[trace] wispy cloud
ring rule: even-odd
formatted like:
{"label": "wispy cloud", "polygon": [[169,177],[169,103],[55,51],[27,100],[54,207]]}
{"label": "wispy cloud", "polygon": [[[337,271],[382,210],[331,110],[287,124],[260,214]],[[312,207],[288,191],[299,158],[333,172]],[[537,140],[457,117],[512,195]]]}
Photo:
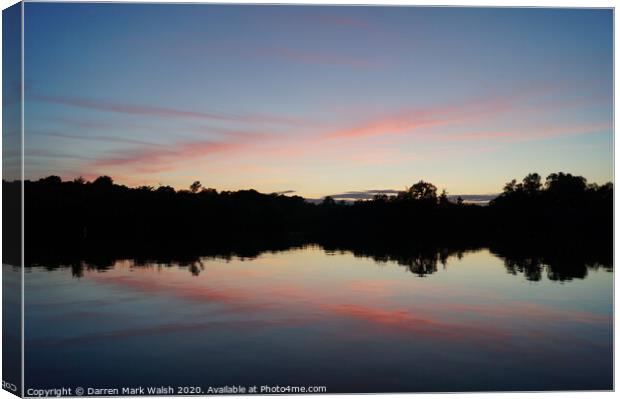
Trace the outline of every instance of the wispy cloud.
{"label": "wispy cloud", "polygon": [[564,136],[588,134],[613,129],[611,122],[599,122],[579,125],[563,126],[559,125],[501,131],[487,131],[468,133],[435,135],[435,138],[440,141],[458,142],[461,141],[483,141],[512,142],[536,140],[540,140]]}
{"label": "wispy cloud", "polygon": [[48,158],[64,160],[70,159],[91,161],[93,158],[90,156],[74,154],[62,151],[53,150],[53,149],[30,148],[26,148],[24,156],[28,159],[28,163],[32,163],[32,158]]}
{"label": "wispy cloud", "polygon": [[51,131],[52,132],[40,131],[29,131],[29,134],[33,134],[55,138],[73,140],[94,141],[111,143],[139,145],[144,146],[162,146],[164,145],[140,140],[123,137],[103,135],[88,135],[70,134]]}
{"label": "wispy cloud", "polygon": [[459,197],[466,203],[470,203],[479,204],[483,205],[488,203],[500,194],[460,194],[462,195],[455,194],[457,195],[449,195],[448,198],[452,201],[456,201]]}
{"label": "wispy cloud", "polygon": [[[390,196],[396,195],[403,190],[387,189],[381,190],[373,189],[372,190],[354,191],[349,191],[337,194],[332,194],[328,196],[337,200],[351,201],[362,200],[369,200],[378,194],[384,194]],[[464,194],[462,195],[454,194],[447,197],[454,202],[459,196],[465,201],[463,202],[472,203],[485,204],[497,197],[498,194]]]}
{"label": "wispy cloud", "polygon": [[489,99],[476,100],[456,105],[441,105],[418,109],[413,109],[385,115],[372,119],[352,127],[346,127],[326,133],[325,138],[331,139],[340,138],[354,138],[398,134],[406,133],[423,128],[467,122],[471,122],[483,118],[489,118],[509,110],[513,107],[506,99],[487,98]]}
{"label": "wispy cloud", "polygon": [[163,118],[169,118],[224,121],[246,123],[260,123],[294,125],[303,125],[307,122],[298,118],[293,118],[270,115],[263,115],[251,114],[243,115],[207,112],[192,110],[186,110],[177,108],[156,106],[131,104],[105,100],[85,98],[60,96],[49,96],[39,95],[33,97],[35,100],[40,101],[74,107],[95,110],[105,112],[115,113],[139,116],[149,116]]}
{"label": "wispy cloud", "polygon": [[397,194],[400,190],[388,189],[383,190],[379,190],[373,189],[375,190],[355,191],[349,191],[342,193],[329,195],[331,198],[339,200],[360,200],[372,199],[375,195],[380,194],[393,195]]}
{"label": "wispy cloud", "polygon": [[[29,129],[29,134],[33,134],[78,139],[141,144],[155,144],[147,142],[108,135],[103,136],[90,134],[91,131],[114,131],[118,132],[137,131],[164,133],[168,136],[172,128],[164,125],[150,125],[139,123],[134,123],[123,120],[121,121],[104,121],[58,117],[48,119],[51,123],[62,125],[59,128],[49,131],[42,130],[38,131]],[[266,129],[259,131],[251,129],[230,128],[209,124],[179,124],[173,128],[176,134],[185,133],[192,135],[198,134],[202,135],[216,135],[228,138],[242,139],[247,138],[275,136]],[[81,134],[73,134],[59,133],[60,130],[65,131],[79,131]],[[307,127],[313,126],[313,122],[307,121]],[[315,126],[319,126],[318,122]]]}
{"label": "wispy cloud", "polygon": [[387,134],[396,134],[405,132],[424,127],[429,127],[448,123],[444,120],[436,119],[430,115],[424,115],[417,113],[410,115],[390,117],[382,119],[371,121],[365,124],[337,130],[327,134],[326,138],[354,138]]}
{"label": "wispy cloud", "polygon": [[[83,131],[107,128],[105,122],[83,120],[73,121],[78,132],[58,130],[34,132],[58,139],[92,141],[116,144],[118,151],[100,148],[83,162],[83,174],[102,172],[128,176],[135,174],[151,174],[173,170],[185,163],[212,156],[209,168],[224,168],[227,173],[233,164],[240,168],[239,161],[247,167],[257,168],[267,160],[289,165],[309,164],[318,160],[339,165],[375,164],[379,166],[425,160],[452,159],[500,149],[507,143],[592,133],[612,128],[611,123],[595,123],[580,125],[568,125],[534,126],[520,129],[514,128],[514,118],[524,113],[523,101],[531,91],[526,91],[504,96],[489,95],[455,103],[371,114],[362,112],[347,116],[340,126],[332,125],[333,115],[327,115],[318,122],[311,120],[295,120],[300,124],[285,134],[270,126],[231,127],[214,123],[180,123],[172,143],[169,135],[158,135],[160,142],[150,142],[151,137],[143,140],[116,134],[102,134]],[[212,114],[156,107],[129,105],[105,101],[60,97],[45,97],[45,101],[57,102],[69,106],[142,116],[159,115],[165,117],[213,122]],[[395,194],[389,190],[367,190],[335,193],[332,197],[346,200],[367,199],[378,193]],[[428,147],[423,151],[402,151],[400,144],[411,143],[410,138],[419,139]],[[253,121],[252,117],[232,116],[234,120],[248,122]],[[32,157],[50,158],[50,153],[31,153]],[[216,157],[224,153],[234,153],[233,157]],[[188,135],[184,138],[179,137],[180,130]],[[115,128],[123,129],[121,121]],[[472,148],[462,144],[471,143]],[[509,126],[505,131],[501,125]],[[218,115],[227,118],[231,115]]]}
{"label": "wispy cloud", "polygon": [[376,67],[382,65],[380,60],[372,59],[367,59],[327,53],[317,52],[303,51],[295,49],[283,47],[262,47],[254,49],[255,53],[261,56],[275,57],[301,63],[309,64],[342,66],[361,67]]}
{"label": "wispy cloud", "polygon": [[[322,137],[326,139],[352,139],[390,135],[407,134],[417,134],[425,139],[441,141],[475,141],[486,140],[490,141],[503,140],[507,141],[541,139],[564,135],[585,133],[612,127],[610,123],[593,123],[589,125],[551,126],[523,129],[513,129],[486,131],[482,130],[471,133],[458,133],[442,131],[429,131],[433,128],[441,127],[464,126],[468,127],[502,117],[509,118],[503,123],[515,124],[516,118],[522,119],[524,114],[534,114],[591,105],[594,99],[581,99],[577,102],[568,100],[540,101],[540,99],[551,93],[561,94],[565,89],[544,85],[538,87],[524,87],[522,90],[503,95],[493,94],[456,103],[439,104],[434,106],[408,109],[376,116],[357,123],[327,132]],[[536,106],[528,102],[536,99]]]}
{"label": "wispy cloud", "polygon": [[230,142],[196,141],[188,141],[160,148],[143,148],[132,150],[126,150],[95,161],[89,166],[96,169],[103,168],[114,168],[123,167],[126,173],[128,168],[137,172],[146,173],[152,173],[161,172],[173,168],[178,163],[219,153],[232,151],[243,147],[243,144]]}

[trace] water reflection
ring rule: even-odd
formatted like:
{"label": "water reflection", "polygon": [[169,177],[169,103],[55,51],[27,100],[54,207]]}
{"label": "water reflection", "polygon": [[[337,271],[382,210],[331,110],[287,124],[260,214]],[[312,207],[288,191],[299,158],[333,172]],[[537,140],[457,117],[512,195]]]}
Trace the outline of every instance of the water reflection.
{"label": "water reflection", "polygon": [[[140,256],[129,260],[91,260],[26,269],[26,386],[46,387],[63,380],[63,384],[110,387],[128,385],[214,385],[234,384],[327,385],[329,392],[461,391],[482,390],[612,389],[612,274],[585,264],[589,276],[564,285],[541,277],[535,284],[511,275],[508,263],[486,249],[440,249],[424,247],[414,251],[361,250],[353,247],[308,245],[281,251],[266,251],[249,255],[240,251],[215,252],[178,259],[163,256],[155,260]],[[559,271],[550,259],[540,258],[540,265],[553,278]],[[584,276],[570,268],[562,274],[576,278]]]}
{"label": "water reflection", "polygon": [[434,250],[429,247],[413,252],[361,251],[332,246],[309,245],[284,251],[267,251],[251,256],[212,254],[198,257],[120,260],[97,263],[78,261],[69,267],[29,267],[26,279],[26,363],[29,387],[43,387],[55,384],[114,387],[132,384],[213,385],[235,384],[324,385],[332,392],[462,391],[480,390],[612,389],[612,274],[598,268],[588,268],[588,278],[561,284],[542,278],[535,283],[508,274],[504,261],[486,249]]}
{"label": "water reflection", "polygon": [[267,244],[246,246],[237,242],[236,247],[218,246],[184,252],[180,255],[164,252],[149,256],[140,253],[130,256],[103,254],[95,252],[83,257],[64,258],[45,256],[29,260],[29,265],[43,267],[49,270],[70,267],[74,277],[83,277],[85,271],[94,270],[103,271],[114,267],[118,259],[131,259],[134,267],[146,267],[156,264],[162,267],[177,267],[185,268],[193,275],[197,276],[205,269],[204,260],[217,259],[228,261],[233,259],[252,260],[264,254],[272,254],[293,249],[318,248],[322,250],[328,255],[351,254],[355,257],[372,259],[378,264],[394,263],[403,267],[409,272],[419,277],[424,277],[437,272],[438,268],[445,268],[451,258],[461,259],[466,253],[487,249],[503,261],[506,271],[513,275],[521,275],[529,281],[538,281],[545,277],[550,280],[563,282],[587,277],[589,270],[613,270],[612,249],[608,247],[587,245],[565,246],[516,246],[494,245],[489,248],[474,246],[456,246],[456,247],[398,243],[360,242],[335,243],[331,241],[319,243],[300,241],[284,241],[275,246]]}
{"label": "water reflection", "polygon": [[504,265],[509,273],[515,275],[522,274],[528,281],[539,281],[545,276],[550,280],[563,282],[575,279],[583,279],[587,277],[589,271],[601,270],[613,271],[613,251],[611,245],[586,246],[573,244],[569,245],[544,246],[538,245],[519,250],[513,246],[504,245],[491,247],[491,252],[504,260]]}

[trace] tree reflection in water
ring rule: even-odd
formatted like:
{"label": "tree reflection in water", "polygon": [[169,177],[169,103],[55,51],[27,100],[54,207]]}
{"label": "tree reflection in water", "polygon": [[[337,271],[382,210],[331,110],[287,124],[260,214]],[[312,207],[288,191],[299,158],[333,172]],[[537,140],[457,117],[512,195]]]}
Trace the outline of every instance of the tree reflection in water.
{"label": "tree reflection in water", "polygon": [[229,261],[233,259],[252,260],[265,253],[275,253],[300,248],[319,247],[329,255],[344,254],[351,254],[356,257],[371,259],[379,264],[397,264],[416,276],[421,277],[428,276],[447,266],[451,258],[461,259],[466,253],[487,249],[494,255],[503,260],[507,273],[514,275],[521,275],[529,281],[540,281],[544,276],[549,280],[561,282],[586,278],[589,270],[602,269],[613,271],[613,259],[611,247],[600,245],[550,245],[546,247],[538,245],[475,245],[449,245],[437,246],[429,244],[415,244],[370,242],[355,242],[348,240],[341,242],[332,240],[320,242],[298,240],[265,242],[261,245],[254,242],[248,246],[238,243],[207,248],[202,250],[188,249],[185,255],[175,255],[164,251],[150,255],[139,253],[132,254],[121,251],[114,256],[89,249],[89,256],[80,257],[79,253],[74,259],[51,256],[32,257],[26,267],[43,267],[49,270],[70,267],[74,277],[82,277],[85,271],[103,271],[113,268],[118,260],[130,260],[131,266],[141,268],[154,267],[160,268],[175,267],[187,268],[192,275],[198,276],[205,268],[205,263],[208,259]]}

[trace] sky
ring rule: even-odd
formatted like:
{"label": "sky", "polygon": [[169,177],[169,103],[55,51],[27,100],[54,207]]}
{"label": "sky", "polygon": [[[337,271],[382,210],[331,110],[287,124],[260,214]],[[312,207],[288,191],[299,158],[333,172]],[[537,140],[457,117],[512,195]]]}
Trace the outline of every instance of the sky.
{"label": "sky", "polygon": [[187,187],[195,180],[218,190],[255,189],[264,193],[282,192],[315,198],[347,192],[363,193],[372,190],[401,190],[422,179],[452,194],[487,194],[500,192],[505,182],[536,171],[543,176],[560,171],[581,175],[591,182],[604,183],[613,179],[613,13],[608,9],[363,7],[351,6],[238,6],[230,5],[25,3],[25,176],[31,180],[54,174],[66,179],[110,175],[118,184]]}

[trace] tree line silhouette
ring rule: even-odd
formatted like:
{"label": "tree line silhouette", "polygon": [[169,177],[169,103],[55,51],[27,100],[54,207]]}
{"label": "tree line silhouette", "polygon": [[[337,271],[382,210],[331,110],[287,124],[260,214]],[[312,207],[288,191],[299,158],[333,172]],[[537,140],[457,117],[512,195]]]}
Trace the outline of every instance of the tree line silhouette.
{"label": "tree line silhouette", "polygon": [[[55,175],[24,183],[25,229],[26,255],[32,257],[63,253],[97,252],[104,253],[146,253],[158,251],[173,253],[184,250],[231,247],[231,243],[257,243],[255,247],[263,249],[263,242],[333,243],[346,247],[375,246],[383,242],[390,246],[405,246],[411,243],[467,247],[515,246],[545,243],[550,246],[585,247],[607,254],[611,253],[613,233],[613,184],[609,183],[603,185],[589,184],[585,178],[567,173],[552,173],[544,181],[537,173],[531,173],[520,182],[513,180],[505,185],[501,194],[485,206],[450,200],[445,190],[440,193],[432,183],[421,181],[393,196],[378,194],[371,199],[347,203],[327,197],[319,204],[310,202],[299,196],[260,193],[255,190],[218,191],[195,182],[186,190],[177,190],[169,186],[142,186],[133,188],[117,184],[106,175],[89,182],[81,178],[65,182]],[[6,198],[19,197],[21,182],[2,182]],[[14,216],[17,211],[6,204],[4,212]]]}

